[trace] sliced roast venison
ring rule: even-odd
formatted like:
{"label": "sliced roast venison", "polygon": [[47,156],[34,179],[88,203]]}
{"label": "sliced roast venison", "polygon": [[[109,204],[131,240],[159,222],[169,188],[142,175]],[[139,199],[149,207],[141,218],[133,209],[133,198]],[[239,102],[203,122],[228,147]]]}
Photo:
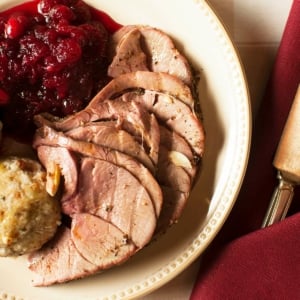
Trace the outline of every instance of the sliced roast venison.
{"label": "sliced roast venison", "polygon": [[160,138],[160,130],[156,119],[154,115],[149,113],[142,105],[133,102],[115,101],[111,101],[102,99],[103,101],[98,102],[71,116],[63,119],[53,119],[49,114],[44,116],[42,114],[35,117],[36,125],[41,126],[46,125],[58,130],[65,132],[92,122],[96,122],[110,120],[117,120],[118,124],[132,135],[139,139],[141,143],[151,158],[154,164],[156,164],[158,157],[158,153]]}
{"label": "sliced roast venison", "polygon": [[97,266],[98,270],[103,270],[122,263],[134,254],[138,249],[134,244],[127,234],[122,231],[111,223],[91,214],[85,213],[77,214],[72,216],[71,233],[72,240],[77,250],[80,254],[83,257],[88,261]]}
{"label": "sliced roast venison", "polygon": [[121,40],[130,32],[134,29],[136,29],[135,26],[136,25],[125,25],[127,26],[123,26],[112,35],[111,34],[109,43],[108,48],[108,56],[110,59],[110,61],[112,61],[118,49],[118,47],[121,43]]}
{"label": "sliced roast venison", "polygon": [[34,146],[41,161],[47,170],[47,189],[54,194],[59,184],[57,174],[61,173],[64,178],[61,203],[63,212],[70,217],[70,229],[62,225],[54,239],[40,250],[29,257],[29,268],[36,274],[34,285],[41,286],[68,281],[90,275],[124,262],[150,242],[153,234],[163,232],[179,219],[187,202],[203,154],[205,136],[202,124],[195,112],[194,84],[191,67],[186,58],[177,50],[173,41],[167,34],[153,27],[132,25],[123,27],[112,36],[109,52],[111,62],[107,75],[113,78],[92,100],[83,110],[64,118],[58,118],[49,114],[35,115],[35,122],[38,128],[34,137]]}
{"label": "sliced roast venison", "polygon": [[122,263],[135,253],[137,248],[128,237],[125,233],[110,223],[95,216],[86,213],[82,214],[75,214],[72,219],[71,230],[63,225],[61,227],[53,240],[38,251],[29,255],[29,267],[35,275],[33,281],[34,286],[47,286],[56,283],[61,283],[84,277]]}
{"label": "sliced roast venison", "polygon": [[[125,169],[136,177],[145,188],[152,199],[157,217],[160,213],[162,202],[162,193],[159,185],[149,170],[142,164],[130,156],[118,151],[88,142],[75,140],[65,135],[61,132],[60,133],[49,127],[45,126],[38,129],[35,138],[34,145],[38,148],[43,145],[55,147],[65,147],[70,151],[78,153],[82,155],[91,157],[109,162]],[[66,212],[69,214],[74,213],[71,211]]]}
{"label": "sliced roast venison", "polygon": [[203,126],[194,112],[186,104],[167,94],[146,90],[143,92],[125,92],[120,96],[121,100],[138,102],[145,106],[149,111],[153,112],[158,120],[177,133],[186,140],[195,153],[200,157],[202,157],[204,150],[204,142],[205,138]]}
{"label": "sliced roast venison", "polygon": [[[186,168],[174,162],[174,161],[170,156],[170,152],[165,146],[161,144],[160,148],[158,165],[157,172],[157,179],[160,184],[163,194],[163,204],[161,212],[156,229],[156,233],[160,233],[166,231],[168,227],[177,222],[182,213],[188,199],[189,194],[192,187],[193,182],[195,174],[192,174],[187,171],[187,169],[191,172],[193,169]],[[184,155],[179,152],[181,155]]]}
{"label": "sliced roast venison", "polygon": [[112,99],[128,90],[136,89],[140,89],[154,91],[164,93],[172,96],[179,99],[185,103],[193,109],[194,107],[194,98],[192,94],[191,90],[188,85],[184,84],[181,80],[169,74],[161,72],[141,71],[137,71],[118,76],[109,82],[92,100],[87,107],[89,109],[97,107],[99,103],[107,99]]}
{"label": "sliced roast venison", "polygon": [[98,216],[119,228],[139,249],[146,245],[150,240],[155,229],[157,220],[155,210],[150,196],[144,187],[132,174],[122,167],[113,164],[107,161],[89,157],[85,157],[81,159],[81,165],[79,181],[80,190],[67,203],[63,203],[63,210],[68,212],[71,216],[75,213],[86,212]]}
{"label": "sliced roast venison", "polygon": [[70,130],[64,133],[65,135],[77,140],[85,141],[90,142],[122,152],[129,155],[133,157],[142,163],[154,174],[155,170],[155,166],[147,153],[140,143],[137,142],[134,137],[126,131],[119,128],[118,123],[115,121],[105,122],[93,122]]}
{"label": "sliced roast venison", "polygon": [[[139,57],[145,54],[147,58],[147,65],[150,71],[157,72],[163,72],[168,73],[178,78],[191,87],[193,84],[193,77],[191,67],[188,61],[178,50],[169,35],[159,29],[148,26],[139,25],[135,26],[129,25],[124,27],[114,34],[114,37],[112,38],[115,51],[110,51],[114,53],[114,57],[108,71],[108,74],[113,77],[120,75],[126,71],[122,66],[126,65],[131,65],[131,69],[138,70],[136,66],[135,61],[132,61],[131,53],[135,53]],[[142,67],[140,70],[144,70],[144,65]],[[122,65],[117,62],[122,61]],[[131,70],[128,66],[127,70]]]}

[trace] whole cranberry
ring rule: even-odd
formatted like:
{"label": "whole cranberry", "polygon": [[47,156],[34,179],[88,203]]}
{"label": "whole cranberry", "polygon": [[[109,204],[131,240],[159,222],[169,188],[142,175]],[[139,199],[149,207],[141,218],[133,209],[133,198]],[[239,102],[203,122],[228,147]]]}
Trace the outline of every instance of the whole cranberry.
{"label": "whole cranberry", "polygon": [[30,23],[30,19],[25,15],[20,13],[16,14],[14,14],[10,16],[5,25],[5,35],[7,38],[14,39],[20,37],[26,30]]}
{"label": "whole cranberry", "polygon": [[59,21],[63,19],[64,20],[69,23],[75,19],[75,15],[71,9],[71,8],[68,7],[64,5],[59,4],[52,7],[49,13],[49,19],[52,21]]}

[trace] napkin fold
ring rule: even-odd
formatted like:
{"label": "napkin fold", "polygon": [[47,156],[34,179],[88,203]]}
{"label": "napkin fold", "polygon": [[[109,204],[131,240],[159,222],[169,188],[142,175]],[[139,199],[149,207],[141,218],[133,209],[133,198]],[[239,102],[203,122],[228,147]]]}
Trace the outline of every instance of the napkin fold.
{"label": "napkin fold", "polygon": [[252,142],[248,166],[240,193],[235,205],[228,219],[212,244],[203,256],[197,278],[191,295],[190,300],[233,299],[300,299],[300,285],[299,280],[300,264],[300,190],[296,188],[294,200],[288,216],[285,220],[261,230],[262,223],[275,187],[278,183],[276,170],[272,165],[274,155],[300,80],[300,0],[294,0],[285,27],[274,65],[259,112],[254,122]]}

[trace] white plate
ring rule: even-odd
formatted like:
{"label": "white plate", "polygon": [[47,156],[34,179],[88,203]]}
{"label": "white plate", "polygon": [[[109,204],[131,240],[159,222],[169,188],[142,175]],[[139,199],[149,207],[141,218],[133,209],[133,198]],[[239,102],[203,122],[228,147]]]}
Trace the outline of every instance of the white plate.
{"label": "white plate", "polygon": [[[0,259],[0,299],[58,300],[135,298],[155,290],[176,276],[194,261],[208,246],[221,228],[233,206],[240,188],[246,167],[249,150],[251,125],[250,104],[244,74],[238,57],[229,37],[220,22],[207,3],[203,0],[87,0],[88,3],[104,11],[121,24],[147,24],[161,28],[172,36],[197,69],[201,71],[200,92],[205,127],[207,135],[206,149],[201,176],[193,191],[189,202],[180,221],[163,236],[136,255],[125,264],[95,276],[66,284],[58,285],[46,288],[35,288],[30,285],[31,273],[27,270],[25,258],[12,259],[6,258]],[[0,11],[21,1],[17,1],[1,0]]]}

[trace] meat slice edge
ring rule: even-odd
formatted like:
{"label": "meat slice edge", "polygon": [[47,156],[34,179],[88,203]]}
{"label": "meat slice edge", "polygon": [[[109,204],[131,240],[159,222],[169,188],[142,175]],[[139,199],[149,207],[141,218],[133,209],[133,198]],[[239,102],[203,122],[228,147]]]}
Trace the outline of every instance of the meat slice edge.
{"label": "meat slice edge", "polygon": [[164,201],[162,211],[158,220],[157,226],[155,234],[161,234],[166,232],[168,228],[177,223],[182,214],[187,202],[190,193],[185,193],[174,189],[171,187],[165,186],[161,186],[163,193]]}
{"label": "meat slice edge", "polygon": [[165,73],[161,72],[141,71],[136,71],[129,73],[123,74],[117,77],[112,80],[92,99],[87,108],[97,107],[98,103],[108,99],[112,99],[125,91],[132,89],[141,89],[154,91],[164,93],[172,96],[182,101],[193,109],[194,109],[194,98],[192,94],[191,90],[188,85],[184,84],[181,80],[172,75]]}

